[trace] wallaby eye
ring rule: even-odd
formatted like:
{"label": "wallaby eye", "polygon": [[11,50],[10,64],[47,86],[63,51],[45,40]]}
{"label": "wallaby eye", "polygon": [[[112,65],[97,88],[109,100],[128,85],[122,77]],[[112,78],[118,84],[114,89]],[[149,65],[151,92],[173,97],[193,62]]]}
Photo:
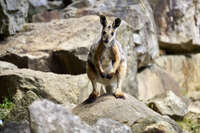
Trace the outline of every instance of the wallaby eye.
{"label": "wallaby eye", "polygon": [[114,33],[114,32],[112,32],[111,34],[113,37]]}

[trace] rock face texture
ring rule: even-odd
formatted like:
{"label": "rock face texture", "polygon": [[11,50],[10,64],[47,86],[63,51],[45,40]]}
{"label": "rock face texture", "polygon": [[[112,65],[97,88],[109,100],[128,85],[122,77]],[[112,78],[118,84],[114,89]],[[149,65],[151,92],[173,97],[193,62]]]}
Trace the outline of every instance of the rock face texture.
{"label": "rock face texture", "polygon": [[160,0],[155,2],[156,4],[154,11],[154,14],[156,23],[158,30],[159,42],[160,48],[165,49],[168,53],[177,54],[188,52],[189,53],[193,53],[200,52],[200,1],[198,0]]}
{"label": "rock face texture", "polygon": [[[50,99],[56,101],[54,102],[63,103],[71,103],[78,104],[79,89],[86,86],[88,84],[88,80],[86,75],[75,76],[67,75],[58,75],[51,73],[47,73],[36,71],[25,69],[17,69],[15,70],[11,70],[3,71],[0,75],[0,87],[1,97],[10,95],[14,96],[15,94],[17,99],[18,99],[22,98],[25,93],[26,95],[26,92],[30,91],[41,97]],[[82,82],[78,81],[82,80]]]}
{"label": "rock face texture", "polygon": [[182,55],[178,55],[174,56],[170,55],[166,56],[162,56],[159,58],[155,60],[155,63],[168,72],[179,84],[181,88],[184,88],[181,90],[190,91],[199,90],[200,86],[199,80],[200,76],[200,55],[198,54],[193,54],[195,55],[190,55],[186,56]]}
{"label": "rock face texture", "polygon": [[169,91],[165,93],[157,96],[151,99],[148,103],[148,104],[150,107],[151,108],[155,111],[163,115],[167,115],[176,120],[177,119],[183,119],[184,117],[188,112],[187,106],[185,102],[179,97],[175,95],[172,91]]}
{"label": "rock face texture", "polygon": [[27,17],[29,5],[27,0],[1,0],[0,3],[0,36],[4,36],[13,35],[17,33],[15,32],[21,31],[25,22],[25,18]]}
{"label": "rock face texture", "polygon": [[179,96],[181,96],[181,89],[179,86],[178,82],[174,80],[170,74],[167,73],[169,72],[164,70],[158,66],[154,65],[153,65],[146,68],[142,71],[137,74],[138,88],[138,98],[143,101],[146,101],[160,94],[165,93],[170,90],[177,94]]}
{"label": "rock face texture", "polygon": [[[73,113],[77,115],[83,120],[90,124],[90,125],[95,123],[99,118],[109,118],[115,120],[116,120],[127,125],[131,127],[133,133],[134,132],[138,129],[138,128],[143,131],[137,131],[137,133],[141,133],[145,131],[143,130],[148,130],[148,126],[152,126],[156,124],[164,122],[168,124],[164,126],[167,128],[165,129],[170,129],[174,131],[174,132],[181,133],[182,131],[174,121],[163,117],[157,113],[153,111],[130,95],[127,94],[125,95],[126,99],[117,99],[113,96],[104,96],[100,97],[95,101],[91,103],[88,103],[88,101],[86,101],[73,109]],[[164,132],[171,133],[169,132],[171,131],[167,130],[162,131]],[[157,128],[156,128],[154,129],[161,130]],[[146,124],[144,123],[147,122]]]}

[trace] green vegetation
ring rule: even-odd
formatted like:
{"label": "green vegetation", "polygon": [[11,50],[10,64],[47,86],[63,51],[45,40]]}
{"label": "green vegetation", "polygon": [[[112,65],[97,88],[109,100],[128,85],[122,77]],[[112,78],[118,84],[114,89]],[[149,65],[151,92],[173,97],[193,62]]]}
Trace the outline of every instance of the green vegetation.
{"label": "green vegetation", "polygon": [[0,119],[3,120],[6,118],[10,111],[10,109],[11,111],[14,105],[12,101],[8,98],[7,97],[5,98],[4,99],[2,103],[0,103]]}
{"label": "green vegetation", "polygon": [[200,133],[200,123],[199,125],[198,121],[195,120],[190,118],[184,118],[184,120],[182,121],[177,121],[177,122],[182,129],[190,132],[191,133]]}
{"label": "green vegetation", "polygon": [[3,109],[11,109],[13,107],[13,103],[12,102],[9,98],[5,97],[3,101],[0,105],[0,108]]}

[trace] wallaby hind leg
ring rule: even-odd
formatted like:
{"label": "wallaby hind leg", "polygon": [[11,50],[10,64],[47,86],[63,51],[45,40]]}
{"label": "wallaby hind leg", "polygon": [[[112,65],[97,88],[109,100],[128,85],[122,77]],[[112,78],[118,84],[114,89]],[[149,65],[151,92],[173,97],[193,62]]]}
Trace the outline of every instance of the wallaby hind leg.
{"label": "wallaby hind leg", "polygon": [[96,80],[97,76],[95,72],[89,64],[87,66],[87,73],[88,77],[91,81],[93,88],[93,90],[89,97],[90,100],[94,100],[100,95],[100,91],[97,87],[97,83]]}
{"label": "wallaby hind leg", "polygon": [[125,79],[127,68],[127,64],[124,60],[123,62],[121,62],[119,67],[117,71],[117,87],[115,91],[114,92],[114,96],[117,98],[123,98],[124,100],[125,97],[121,89],[123,80]]}

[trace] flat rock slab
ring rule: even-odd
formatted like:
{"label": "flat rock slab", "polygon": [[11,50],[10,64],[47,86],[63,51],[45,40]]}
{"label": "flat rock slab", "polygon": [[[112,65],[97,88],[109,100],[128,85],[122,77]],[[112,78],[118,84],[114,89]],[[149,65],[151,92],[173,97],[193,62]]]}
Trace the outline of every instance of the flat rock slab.
{"label": "flat rock slab", "polygon": [[72,75],[60,75],[52,73],[48,73],[37,71],[26,69],[16,69],[14,70],[9,70],[3,71],[0,75],[0,91],[1,97],[10,95],[16,97],[17,100],[22,98],[26,93],[26,92],[31,91],[40,97],[50,99],[56,101],[56,102],[65,104],[70,103],[77,104],[78,102],[80,89],[86,87],[88,85],[89,81],[86,75],[70,76]]}

